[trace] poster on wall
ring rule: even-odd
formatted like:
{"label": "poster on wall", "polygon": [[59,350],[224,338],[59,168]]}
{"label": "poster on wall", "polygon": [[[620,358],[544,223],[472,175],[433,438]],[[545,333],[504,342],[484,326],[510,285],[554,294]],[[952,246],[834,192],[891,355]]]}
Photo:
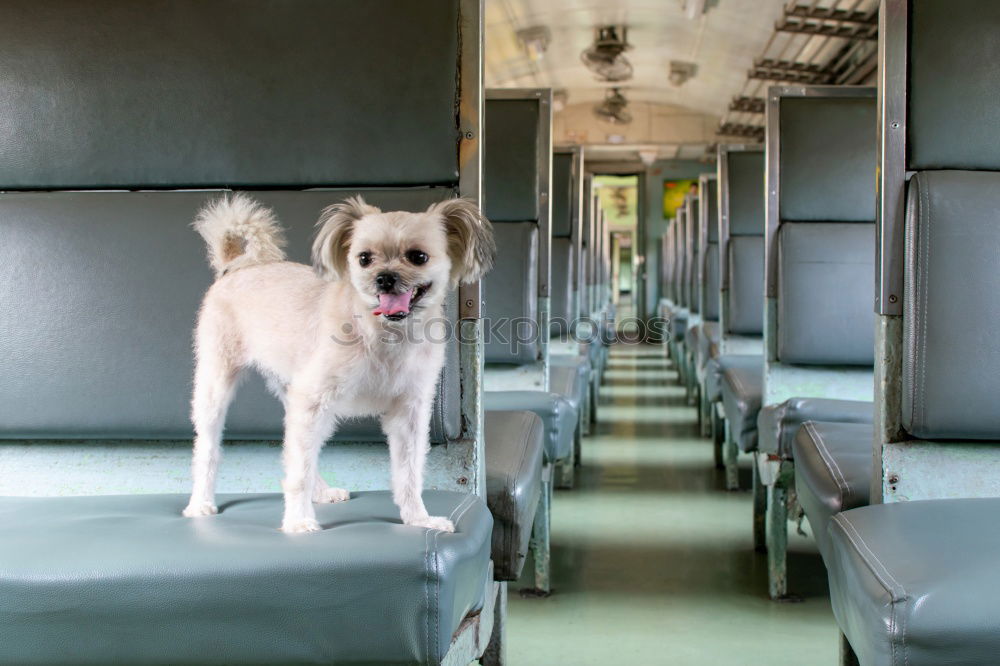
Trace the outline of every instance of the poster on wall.
{"label": "poster on wall", "polygon": [[688,193],[697,193],[698,183],[698,179],[680,179],[676,180],[665,180],[663,184],[663,213],[664,219],[671,219],[675,217],[677,209],[683,204],[684,198]]}

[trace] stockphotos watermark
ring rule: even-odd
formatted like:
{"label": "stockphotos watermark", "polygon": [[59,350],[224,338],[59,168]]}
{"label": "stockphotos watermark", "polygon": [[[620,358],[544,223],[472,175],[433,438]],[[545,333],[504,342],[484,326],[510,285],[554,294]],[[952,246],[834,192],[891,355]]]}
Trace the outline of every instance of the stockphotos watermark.
{"label": "stockphotos watermark", "polygon": [[[579,343],[628,344],[662,343],[667,341],[669,334],[669,320],[657,317],[648,320],[632,317],[625,318],[613,324],[609,321],[604,323],[588,318],[570,320],[553,316],[549,322],[548,339]],[[470,342],[456,322],[445,318],[409,318],[379,330],[379,341],[384,344],[418,343],[429,342],[439,344],[454,340]],[[536,319],[528,317],[508,318],[493,318],[483,317],[484,343],[491,348],[504,347],[512,356],[519,356],[523,351],[537,349],[542,340],[540,325]],[[356,324],[348,321],[331,337],[336,344],[353,345],[360,341]],[[360,320],[362,315],[355,315],[355,320]]]}

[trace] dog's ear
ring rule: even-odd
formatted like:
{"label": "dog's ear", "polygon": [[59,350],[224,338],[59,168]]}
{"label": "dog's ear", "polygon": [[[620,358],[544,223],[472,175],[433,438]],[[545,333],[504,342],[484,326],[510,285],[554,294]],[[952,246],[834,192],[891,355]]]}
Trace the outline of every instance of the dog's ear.
{"label": "dog's ear", "polygon": [[492,268],[496,252],[496,248],[491,224],[476,205],[469,200],[457,198],[437,203],[429,207],[427,213],[440,215],[447,234],[449,255],[452,263],[451,278],[452,286],[474,282],[479,279]]}
{"label": "dog's ear", "polygon": [[312,263],[316,272],[325,279],[336,280],[346,275],[347,269],[348,253],[355,223],[366,215],[381,212],[378,208],[366,204],[362,197],[358,196],[324,208],[316,225],[319,229],[312,246]]}

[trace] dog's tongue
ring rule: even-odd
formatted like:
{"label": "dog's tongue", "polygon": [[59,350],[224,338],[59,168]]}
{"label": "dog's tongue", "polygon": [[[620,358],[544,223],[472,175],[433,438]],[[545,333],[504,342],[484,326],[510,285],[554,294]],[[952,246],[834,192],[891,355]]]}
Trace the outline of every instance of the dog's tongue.
{"label": "dog's tongue", "polygon": [[391,315],[409,312],[413,292],[412,290],[399,294],[379,294],[379,306],[373,311],[373,315]]}

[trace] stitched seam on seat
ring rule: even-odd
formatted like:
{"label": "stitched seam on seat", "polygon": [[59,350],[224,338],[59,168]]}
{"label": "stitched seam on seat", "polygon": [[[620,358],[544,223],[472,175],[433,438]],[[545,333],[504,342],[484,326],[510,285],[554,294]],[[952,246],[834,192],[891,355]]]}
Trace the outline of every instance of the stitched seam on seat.
{"label": "stitched seam on seat", "polygon": [[[434,556],[435,582],[435,631],[434,635],[435,649],[433,655],[434,660],[440,652],[440,623],[441,619],[440,600],[440,563],[438,553],[438,541],[441,531],[434,530]],[[465,514],[472,505],[472,495],[468,495],[460,504],[453,509],[449,516],[449,520],[456,524]],[[459,509],[468,502],[468,505],[457,518],[455,516]]]}
{"label": "stitched seam on seat", "polygon": [[[429,592],[430,582],[430,549],[429,538],[431,530],[427,529],[425,532],[425,569],[426,573],[425,580],[425,606],[427,610],[425,633],[425,643],[429,653],[431,649],[430,628],[431,617],[430,596]],[[431,654],[427,654],[428,658],[431,658]]]}
{"label": "stitched seam on seat", "polygon": [[[883,586],[891,595],[893,603],[905,600],[906,594],[905,589],[891,574],[885,566],[865,542],[853,524],[842,513],[834,517],[834,521],[845,527],[844,531],[846,535],[859,551],[863,548],[870,556],[883,572],[884,578],[875,568],[869,560],[862,555],[868,564],[871,571]],[[886,577],[891,583],[887,582]]]}
{"label": "stitched seam on seat", "polygon": [[[525,413],[522,416],[522,423],[524,427],[524,435],[521,450],[521,459],[516,469],[520,471],[526,458],[529,446],[531,435],[533,431],[532,424],[532,415]],[[511,497],[512,504],[511,508],[516,517],[516,513],[517,503],[513,491]],[[513,536],[514,530],[511,530],[510,539],[511,543],[507,545],[509,550],[504,552],[510,552],[514,550]],[[516,483],[516,476],[511,485],[512,489]],[[515,525],[517,524],[515,519]]]}
{"label": "stitched seam on seat", "polygon": [[[890,634],[894,631],[897,625],[897,603],[905,604],[907,600],[905,589],[891,574],[881,561],[867,545],[854,526],[842,513],[834,517],[834,522],[841,525],[842,530],[861,555],[876,579],[890,595]],[[905,612],[901,616],[903,621],[899,628],[902,647],[904,664],[908,665],[908,648],[906,642]],[[899,593],[890,586],[861,551],[863,547],[884,572],[885,576],[898,588]],[[892,663],[897,664],[895,643],[890,637],[889,646]],[[845,526],[856,535],[857,539],[852,536]]]}
{"label": "stitched seam on seat", "polygon": [[437,655],[440,654],[440,617],[441,613],[440,602],[440,569],[438,553],[438,538],[440,531],[434,530],[434,548],[435,594],[435,622],[434,639],[435,649],[433,653],[433,658],[437,660]]}
{"label": "stitched seam on seat", "polygon": [[[838,465],[829,451],[821,435],[816,429],[812,421],[808,421],[803,424],[811,435],[817,446],[817,450],[820,455],[832,478],[837,485],[842,509],[844,504],[845,494],[850,492],[850,487]],[[836,479],[839,475],[840,480]]]}

